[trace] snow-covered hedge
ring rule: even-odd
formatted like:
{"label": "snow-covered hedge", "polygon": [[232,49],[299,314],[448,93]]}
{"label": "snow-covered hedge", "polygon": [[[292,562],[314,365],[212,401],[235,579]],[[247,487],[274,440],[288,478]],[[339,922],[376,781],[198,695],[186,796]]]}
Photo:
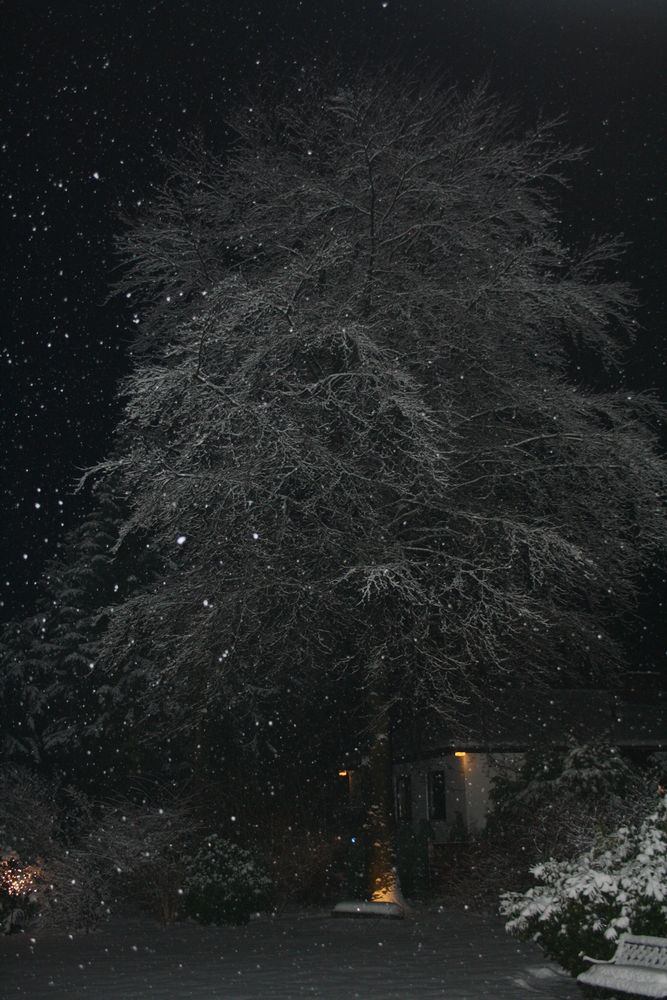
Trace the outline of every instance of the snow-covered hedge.
{"label": "snow-covered hedge", "polygon": [[549,955],[575,975],[583,968],[582,955],[587,954],[599,958],[611,958],[619,934],[623,932],[667,936],[667,808],[660,802],[658,809],[633,826],[623,826],[611,834],[596,840],[591,849],[570,860],[545,862],[531,869],[538,884],[524,893],[506,893],[501,898],[501,913],[509,919],[505,927],[509,933],[523,940],[532,939],[538,941]]}
{"label": "snow-covered hedge", "polygon": [[212,833],[191,860],[183,884],[186,912],[204,924],[240,924],[247,923],[252,913],[266,907],[272,883],[258,859],[249,851]]}

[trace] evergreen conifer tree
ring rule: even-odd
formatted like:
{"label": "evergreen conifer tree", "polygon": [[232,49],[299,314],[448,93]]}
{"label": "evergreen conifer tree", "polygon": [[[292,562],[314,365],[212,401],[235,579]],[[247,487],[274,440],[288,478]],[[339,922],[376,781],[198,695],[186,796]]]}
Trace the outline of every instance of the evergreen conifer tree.
{"label": "evergreen conifer tree", "polygon": [[35,613],[22,622],[10,622],[4,627],[0,641],[2,664],[0,695],[3,711],[2,759],[23,762],[85,782],[104,783],[114,766],[117,742],[110,748],[103,739],[114,711],[112,683],[99,662],[100,640],[112,607],[126,598],[149,571],[150,559],[137,545],[131,552],[116,546],[123,519],[123,500],[110,479],[95,486],[92,508],[82,521],[69,531],[45,569]]}

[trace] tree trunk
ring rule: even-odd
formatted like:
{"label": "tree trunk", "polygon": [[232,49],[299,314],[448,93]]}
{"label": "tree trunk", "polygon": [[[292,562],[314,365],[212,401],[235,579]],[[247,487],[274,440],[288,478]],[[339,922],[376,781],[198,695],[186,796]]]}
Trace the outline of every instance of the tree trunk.
{"label": "tree trunk", "polygon": [[375,902],[392,902],[404,906],[396,864],[396,844],[393,802],[393,779],[389,717],[380,692],[376,686],[371,692],[372,725],[373,729],[368,763],[365,825],[368,847],[368,883],[370,899]]}

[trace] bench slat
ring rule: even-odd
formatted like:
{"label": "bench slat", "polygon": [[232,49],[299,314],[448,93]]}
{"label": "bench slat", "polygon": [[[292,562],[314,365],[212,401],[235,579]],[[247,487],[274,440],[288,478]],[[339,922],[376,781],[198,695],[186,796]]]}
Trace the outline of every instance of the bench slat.
{"label": "bench slat", "polygon": [[595,962],[591,968],[580,974],[577,978],[579,982],[591,986],[638,994],[651,998],[661,998],[667,1000],[667,939],[644,935],[625,934],[620,937],[615,954],[609,962]]}
{"label": "bench slat", "polygon": [[614,959],[615,964],[637,965],[667,970],[667,939],[648,936],[630,935],[621,935]]}
{"label": "bench slat", "polygon": [[578,982],[591,986],[631,993],[639,994],[652,998],[659,998],[667,1000],[667,973],[660,971],[642,969],[638,967],[611,965],[603,966],[597,965],[577,976]]}

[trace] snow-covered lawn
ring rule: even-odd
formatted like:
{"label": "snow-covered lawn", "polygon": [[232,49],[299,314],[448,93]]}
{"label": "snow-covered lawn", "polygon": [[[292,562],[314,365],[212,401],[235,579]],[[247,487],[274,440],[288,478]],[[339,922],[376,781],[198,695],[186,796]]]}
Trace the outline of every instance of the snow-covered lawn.
{"label": "snow-covered lawn", "polygon": [[544,958],[536,947],[508,939],[500,920],[459,911],[417,911],[406,920],[332,918],[322,912],[258,920],[243,928],[203,927],[189,922],[165,929],[144,918],[113,922],[97,933],[69,938],[52,934],[16,935],[0,938],[0,997],[60,1000],[187,1000],[295,1000],[306,996],[335,1000],[425,1000],[519,1000],[531,997],[578,1000],[580,995],[573,980]]}

